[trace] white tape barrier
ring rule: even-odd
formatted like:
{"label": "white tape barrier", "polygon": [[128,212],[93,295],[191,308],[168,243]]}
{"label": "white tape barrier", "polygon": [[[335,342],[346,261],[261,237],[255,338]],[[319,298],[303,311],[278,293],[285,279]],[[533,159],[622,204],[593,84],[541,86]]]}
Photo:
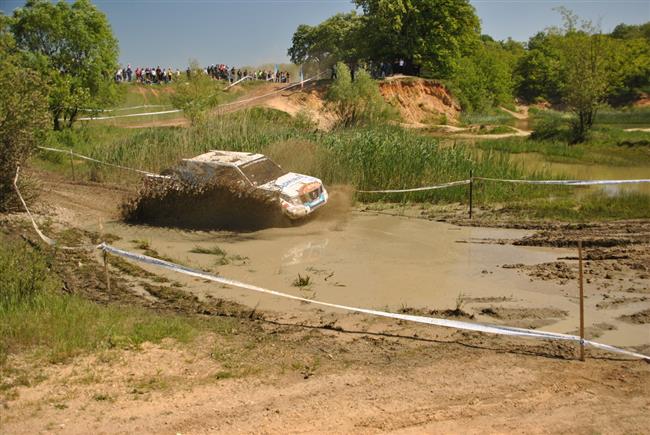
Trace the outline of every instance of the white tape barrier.
{"label": "white tape barrier", "polygon": [[224,90],[227,90],[246,80],[251,80],[254,78],[251,76],[246,76],[241,79],[240,79],[225,87]]}
{"label": "white tape barrier", "polygon": [[19,189],[17,183],[19,176],[20,170],[20,166],[17,166],[16,173],[15,177],[13,181],[13,186],[24,208],[30,219],[35,230],[41,239],[47,244],[51,246],[55,246],[56,242],[52,239],[44,235],[36,223],[30,211],[27,206],[25,201],[21,194]]}
{"label": "white tape barrier", "polygon": [[216,107],[215,109],[246,103],[260,99],[262,99],[275,94],[280,93],[289,89],[306,84],[317,79],[326,73],[328,71],[324,71],[308,79],[301,82],[297,82],[293,84],[286,86],[263,95],[257,96],[242,100],[238,100],[233,102],[223,104]]}
{"label": "white tape barrier", "polygon": [[83,108],[79,109],[80,111],[91,112],[114,112],[132,110],[144,108],[151,108],[168,107],[172,106],[168,104],[169,105],[144,105],[125,107],[118,108],[102,109],[97,109]]}
{"label": "white tape barrier", "polygon": [[540,339],[582,342],[587,345],[612,352],[643,359],[650,360],[650,356],[587,340],[582,340],[577,336],[496,325],[482,324],[412,315],[392,313],[325,302],[309,299],[280,292],[222,277],[217,276],[173,263],[148,256],[127,251],[102,243],[97,247],[105,252],[135,261],[160,267],[180,273],[223,284],[306,303],[354,312],[412,322],[471,331],[511,336]]}
{"label": "white tape barrier", "polygon": [[102,120],[123,118],[137,117],[157,115],[167,114],[174,113],[178,113],[182,111],[179,109],[172,110],[153,112],[141,113],[122,115],[107,116],[95,117],[90,117],[78,118],[79,121]]}
{"label": "white tape barrier", "polygon": [[38,226],[25,201],[18,187],[17,183],[19,176],[21,167],[17,165],[16,173],[15,177],[13,181],[13,186],[23,206],[31,221],[32,225],[36,232],[43,241],[50,246],[65,250],[93,250],[99,247],[95,245],[86,245],[74,247],[58,246],[56,241],[50,238],[43,233]]}
{"label": "white tape barrier", "polygon": [[479,180],[523,184],[546,185],[560,185],[579,186],[602,185],[631,184],[650,183],[650,179],[639,179],[617,180],[524,180],[502,179],[483,177],[473,177],[474,180]]}
{"label": "white tape barrier", "polygon": [[402,193],[413,192],[434,190],[439,189],[452,187],[456,186],[469,184],[472,181],[468,179],[469,180],[464,180],[435,185],[415,188],[407,189],[381,190],[357,190],[357,192],[362,193]]}
{"label": "white tape barrier", "polygon": [[44,150],[72,155],[85,160],[94,162],[100,164],[109,166],[124,170],[135,172],[149,177],[162,178],[169,178],[169,177],[153,173],[132,168],[110,163],[104,162],[69,150],[65,150],[56,148],[45,147],[39,146],[38,149]]}

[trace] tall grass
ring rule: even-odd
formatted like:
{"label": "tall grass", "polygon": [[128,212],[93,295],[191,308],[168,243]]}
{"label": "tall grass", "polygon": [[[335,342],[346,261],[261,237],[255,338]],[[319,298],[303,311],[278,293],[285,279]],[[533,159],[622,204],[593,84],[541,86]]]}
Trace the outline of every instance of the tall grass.
{"label": "tall grass", "polygon": [[647,194],[631,192],[624,192],[615,196],[612,196],[602,192],[595,192],[580,197],[538,198],[532,200],[513,202],[499,212],[504,211],[530,218],[582,222],[596,220],[623,219],[647,219],[650,215],[650,201]]}
{"label": "tall grass", "polygon": [[650,128],[650,108],[640,108],[626,108],[617,110],[609,109],[604,109],[599,111],[596,117],[595,124],[605,124],[624,125],[628,124],[637,125],[643,125]]}
{"label": "tall grass", "polygon": [[[519,166],[511,164],[507,156],[497,153],[486,153],[480,157],[468,148],[462,147],[441,148],[436,141],[427,136],[416,134],[397,127],[388,127],[381,129],[372,129],[340,132],[336,135],[327,135],[321,139],[327,158],[321,169],[323,178],[329,182],[350,184],[361,190],[399,189],[425,186],[459,180],[468,179],[472,170],[474,176],[509,178],[524,178],[528,175],[536,176],[536,174],[525,174]],[[417,192],[406,194],[364,194],[361,198],[365,200],[411,201],[464,202],[467,197],[466,187],[456,187],[448,189]],[[483,189],[481,199],[485,201],[503,200],[542,193],[540,189],[530,186],[522,186],[517,189],[504,185],[491,185]]]}
{"label": "tall grass", "polygon": [[[212,149],[259,152],[275,156],[284,145],[283,155],[301,156],[310,162],[309,171],[329,184],[347,184],[362,190],[412,188],[468,178],[471,170],[478,176],[509,178],[541,177],[545,174],[528,174],[501,153],[475,153],[468,147],[440,147],[435,138],[395,126],[387,126],[336,130],[328,133],[316,132],[302,127],[287,114],[273,110],[256,108],[213,118],[204,124],[189,128],[155,128],[127,131],[96,126],[65,134],[55,139],[79,152],[103,161],[156,172],[176,165],[179,159],[196,155]],[[406,195],[363,195],[362,200],[451,201],[466,201],[466,189],[459,187],[451,189],[416,193]],[[493,185],[483,188],[483,200],[505,200],[543,193],[539,188],[531,186],[518,186]],[[302,166],[286,165],[288,170],[301,170]],[[65,158],[57,163],[62,169],[68,165]],[[105,171],[106,179],[116,171]],[[294,144],[288,151],[285,144]]]}

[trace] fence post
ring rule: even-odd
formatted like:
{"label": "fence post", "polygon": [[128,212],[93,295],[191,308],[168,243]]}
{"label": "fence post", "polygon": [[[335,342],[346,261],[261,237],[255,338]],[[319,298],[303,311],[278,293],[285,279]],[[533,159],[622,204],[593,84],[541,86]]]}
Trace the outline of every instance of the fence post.
{"label": "fence post", "polygon": [[105,272],[107,290],[110,294],[110,278],[108,266],[108,255],[106,251],[103,251],[104,268]]}
{"label": "fence post", "polygon": [[473,209],[473,170],[470,169],[470,173],[469,194],[469,218],[472,219]]}
{"label": "fence post", "polygon": [[73,155],[72,150],[69,150],[70,156],[70,163],[72,175],[73,182],[75,182],[75,173],[73,159]]}
{"label": "fence post", "polygon": [[583,261],[582,246],[582,242],[580,239],[578,242],[579,266],[579,272],[580,312],[580,361],[585,361],[584,344],[584,338],[585,340],[584,331],[584,296],[583,273]]}

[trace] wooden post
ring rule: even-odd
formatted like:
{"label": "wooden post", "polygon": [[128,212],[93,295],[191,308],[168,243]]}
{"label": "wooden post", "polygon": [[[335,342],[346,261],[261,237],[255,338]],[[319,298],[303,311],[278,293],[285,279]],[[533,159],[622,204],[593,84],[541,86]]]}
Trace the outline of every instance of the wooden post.
{"label": "wooden post", "polygon": [[582,241],[580,240],[578,241],[579,265],[579,275],[580,309],[580,336],[581,340],[580,345],[580,360],[585,362],[584,344],[584,340],[585,336],[584,331],[584,296],[583,273],[583,264],[582,245]]}
{"label": "wooden post", "polygon": [[73,159],[73,155],[72,150],[68,150],[70,151],[70,163],[72,175],[73,183],[75,180],[75,173]]}
{"label": "wooden post", "polygon": [[469,218],[472,219],[473,209],[473,172],[474,171],[470,170],[470,174],[469,193]]}
{"label": "wooden post", "polygon": [[105,273],[107,289],[108,292],[110,292],[110,279],[108,265],[108,256],[106,251],[103,251],[103,256]]}

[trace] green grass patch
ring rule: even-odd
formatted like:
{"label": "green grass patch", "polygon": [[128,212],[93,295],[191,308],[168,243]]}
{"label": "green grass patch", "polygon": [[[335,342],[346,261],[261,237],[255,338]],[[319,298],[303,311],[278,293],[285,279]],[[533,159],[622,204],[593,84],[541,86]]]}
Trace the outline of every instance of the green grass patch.
{"label": "green grass patch", "polygon": [[596,117],[595,124],[600,125],[604,124],[625,127],[625,128],[639,126],[650,127],[650,108],[644,107],[640,108],[628,107],[630,108],[614,109],[603,109],[598,112]]}
{"label": "green grass patch", "polygon": [[460,123],[465,126],[472,125],[513,125],[516,120],[513,116],[498,108],[494,108],[485,113],[473,112],[461,112]]}
{"label": "green grass patch", "polygon": [[623,193],[613,196],[600,192],[596,192],[577,197],[551,198],[539,198],[528,201],[512,203],[502,210],[529,218],[551,220],[556,220],[576,222],[583,222],[599,220],[650,219],[650,195],[639,193]]}
{"label": "green grass patch", "polygon": [[553,140],[537,140],[530,138],[524,138],[516,137],[492,140],[477,141],[475,146],[483,150],[497,151],[508,154],[537,153],[546,161],[552,163],[589,164],[598,164],[612,166],[635,166],[650,165],[650,146],[646,146],[641,142],[635,145],[635,141],[643,141],[644,136],[650,137],[649,133],[625,132],[620,130],[606,129],[596,129],[592,134],[593,140],[584,144],[569,145],[565,142]]}
{"label": "green grass patch", "polygon": [[21,240],[16,240],[0,233],[0,314],[0,363],[4,362],[10,353],[34,350],[52,362],[59,362],[84,352],[119,347],[135,347],[144,342],[159,342],[164,338],[172,338],[182,342],[189,342],[202,328],[197,320],[174,315],[163,315],[139,308],[113,305],[102,306],[75,295],[61,293],[62,282],[52,271],[50,266],[53,260],[52,253],[35,250]]}

